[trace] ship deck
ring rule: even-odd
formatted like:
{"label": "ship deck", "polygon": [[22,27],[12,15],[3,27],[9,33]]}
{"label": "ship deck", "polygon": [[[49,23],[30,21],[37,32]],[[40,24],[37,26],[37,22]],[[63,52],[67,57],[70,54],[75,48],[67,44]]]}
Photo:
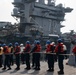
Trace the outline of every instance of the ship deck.
{"label": "ship deck", "polygon": [[[55,68],[54,72],[47,72],[48,67],[47,62],[43,61],[41,61],[41,70],[37,71],[33,70],[35,69],[25,70],[24,68],[26,67],[24,63],[24,65],[21,64],[20,69],[19,71],[14,70],[16,66],[14,63],[14,66],[11,66],[12,70],[8,70],[2,71],[1,67],[0,70],[0,75],[57,75],[58,74],[57,71],[59,71],[58,64],[58,62],[55,62]],[[64,60],[64,75],[76,75],[76,67],[74,66],[66,65],[67,61],[68,60]]]}

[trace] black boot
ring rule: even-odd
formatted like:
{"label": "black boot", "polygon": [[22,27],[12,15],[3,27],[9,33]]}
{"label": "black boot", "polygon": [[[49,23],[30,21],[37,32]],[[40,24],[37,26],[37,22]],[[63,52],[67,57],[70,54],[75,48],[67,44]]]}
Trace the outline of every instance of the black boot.
{"label": "black boot", "polygon": [[20,70],[20,68],[18,67],[16,68],[14,69],[16,70]]}
{"label": "black boot", "polygon": [[2,65],[0,65],[0,67],[1,69]]}
{"label": "black boot", "polygon": [[35,69],[37,69],[37,67],[32,68]]}
{"label": "black boot", "polygon": [[51,69],[51,72],[55,71],[53,70],[55,69]]}
{"label": "black boot", "polygon": [[28,70],[32,69],[29,67],[24,68],[27,70]]}
{"label": "black boot", "polygon": [[58,74],[64,74],[64,72],[62,71],[58,71]]}
{"label": "black boot", "polygon": [[27,66],[27,70],[30,70],[32,68],[28,67]]}
{"label": "black boot", "polygon": [[2,70],[6,70],[6,68],[2,68]]}
{"label": "black boot", "polygon": [[49,72],[51,72],[51,69],[46,70]]}
{"label": "black boot", "polygon": [[38,67],[34,70],[40,70],[40,67]]}
{"label": "black boot", "polygon": [[53,72],[55,70],[53,69],[48,69],[47,71],[49,72]]}
{"label": "black boot", "polygon": [[7,70],[11,70],[10,66]]}

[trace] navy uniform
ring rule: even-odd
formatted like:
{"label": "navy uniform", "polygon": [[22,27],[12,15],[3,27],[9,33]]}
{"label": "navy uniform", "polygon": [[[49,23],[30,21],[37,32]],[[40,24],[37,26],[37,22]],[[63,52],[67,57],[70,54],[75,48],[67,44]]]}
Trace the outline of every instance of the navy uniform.
{"label": "navy uniform", "polygon": [[24,69],[30,70],[31,69],[30,66],[30,53],[29,55],[31,48],[31,46],[29,40],[28,42],[27,40],[26,45],[23,52],[24,52],[25,56],[26,68]]}
{"label": "navy uniform", "polygon": [[14,51],[12,43],[9,43],[8,49],[10,53],[10,65],[13,65],[14,64],[13,57],[13,53]]}
{"label": "navy uniform", "polygon": [[47,54],[48,66],[49,69],[46,71],[53,72],[54,70],[54,55],[53,55],[49,53],[54,53],[54,47],[55,49],[54,44],[51,43],[51,45],[49,39],[46,44],[47,44],[46,52]]}
{"label": "navy uniform", "polygon": [[63,64],[64,56],[59,54],[64,54],[63,46],[62,41],[61,39],[58,39],[58,43],[55,49],[55,51],[57,54],[58,60],[58,64],[60,71],[58,71],[58,74],[64,74],[64,65]]}
{"label": "navy uniform", "polygon": [[8,70],[11,70],[10,63],[10,53],[8,49],[8,45],[7,47],[6,44],[3,44],[3,52],[5,57],[4,62],[4,68],[1,70],[6,70],[6,67],[8,67],[7,71]]}
{"label": "navy uniform", "polygon": [[24,45],[22,44],[20,44],[21,54],[21,63],[24,64],[25,64],[25,57],[24,59],[25,54],[23,53]]}
{"label": "navy uniform", "polygon": [[15,44],[15,47],[14,52],[15,56],[16,60],[15,58],[16,62],[17,68],[16,66],[15,70],[20,70],[20,47],[17,41]]}
{"label": "navy uniform", "polygon": [[41,48],[40,41],[37,41],[37,42],[32,52],[34,53],[34,55],[35,67],[34,69],[36,70],[40,70],[40,54]]}
{"label": "navy uniform", "polygon": [[35,65],[35,56],[34,55],[36,54],[31,52],[33,52],[34,48],[35,50],[36,44],[36,39],[34,42],[34,45],[30,53],[33,53],[32,54],[32,67],[36,66]]}

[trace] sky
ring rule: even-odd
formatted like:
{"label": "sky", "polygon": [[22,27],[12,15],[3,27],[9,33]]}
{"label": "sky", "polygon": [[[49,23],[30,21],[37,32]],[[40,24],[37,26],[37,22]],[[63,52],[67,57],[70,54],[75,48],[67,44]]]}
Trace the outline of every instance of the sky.
{"label": "sky", "polygon": [[[66,19],[64,20],[66,21],[62,22],[62,25],[66,26],[62,28],[61,27],[61,31],[62,33],[69,32],[71,31],[69,30],[74,30],[76,33],[76,27],[75,22],[76,24],[75,20],[76,22],[76,2],[75,4],[76,0],[56,0],[56,4],[62,3],[64,7],[68,7],[73,8],[73,11],[71,13],[67,13],[64,18]],[[12,11],[13,13],[13,7],[14,9],[13,3],[12,5],[13,0],[1,0],[0,3],[0,21],[3,21],[15,23],[17,22],[11,15]]]}

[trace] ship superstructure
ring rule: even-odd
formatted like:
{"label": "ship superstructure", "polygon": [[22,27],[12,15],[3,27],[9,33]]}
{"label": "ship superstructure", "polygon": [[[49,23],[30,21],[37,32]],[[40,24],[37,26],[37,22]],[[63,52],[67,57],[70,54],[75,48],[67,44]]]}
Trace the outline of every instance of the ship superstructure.
{"label": "ship superstructure", "polygon": [[16,18],[16,19],[20,19],[19,26],[19,28],[20,32],[25,34],[25,36],[34,36],[32,35],[39,36],[43,36],[41,35],[46,36],[48,36],[50,34],[55,34],[60,35],[61,33],[60,29],[64,26],[60,23],[64,21],[65,13],[68,13],[72,11],[73,9],[69,7],[65,8],[65,6],[64,8],[62,4],[57,5],[55,4],[55,0],[47,0],[47,4],[46,5],[45,0],[13,0],[15,1],[11,4],[13,4],[15,8],[13,10],[12,16]]}

